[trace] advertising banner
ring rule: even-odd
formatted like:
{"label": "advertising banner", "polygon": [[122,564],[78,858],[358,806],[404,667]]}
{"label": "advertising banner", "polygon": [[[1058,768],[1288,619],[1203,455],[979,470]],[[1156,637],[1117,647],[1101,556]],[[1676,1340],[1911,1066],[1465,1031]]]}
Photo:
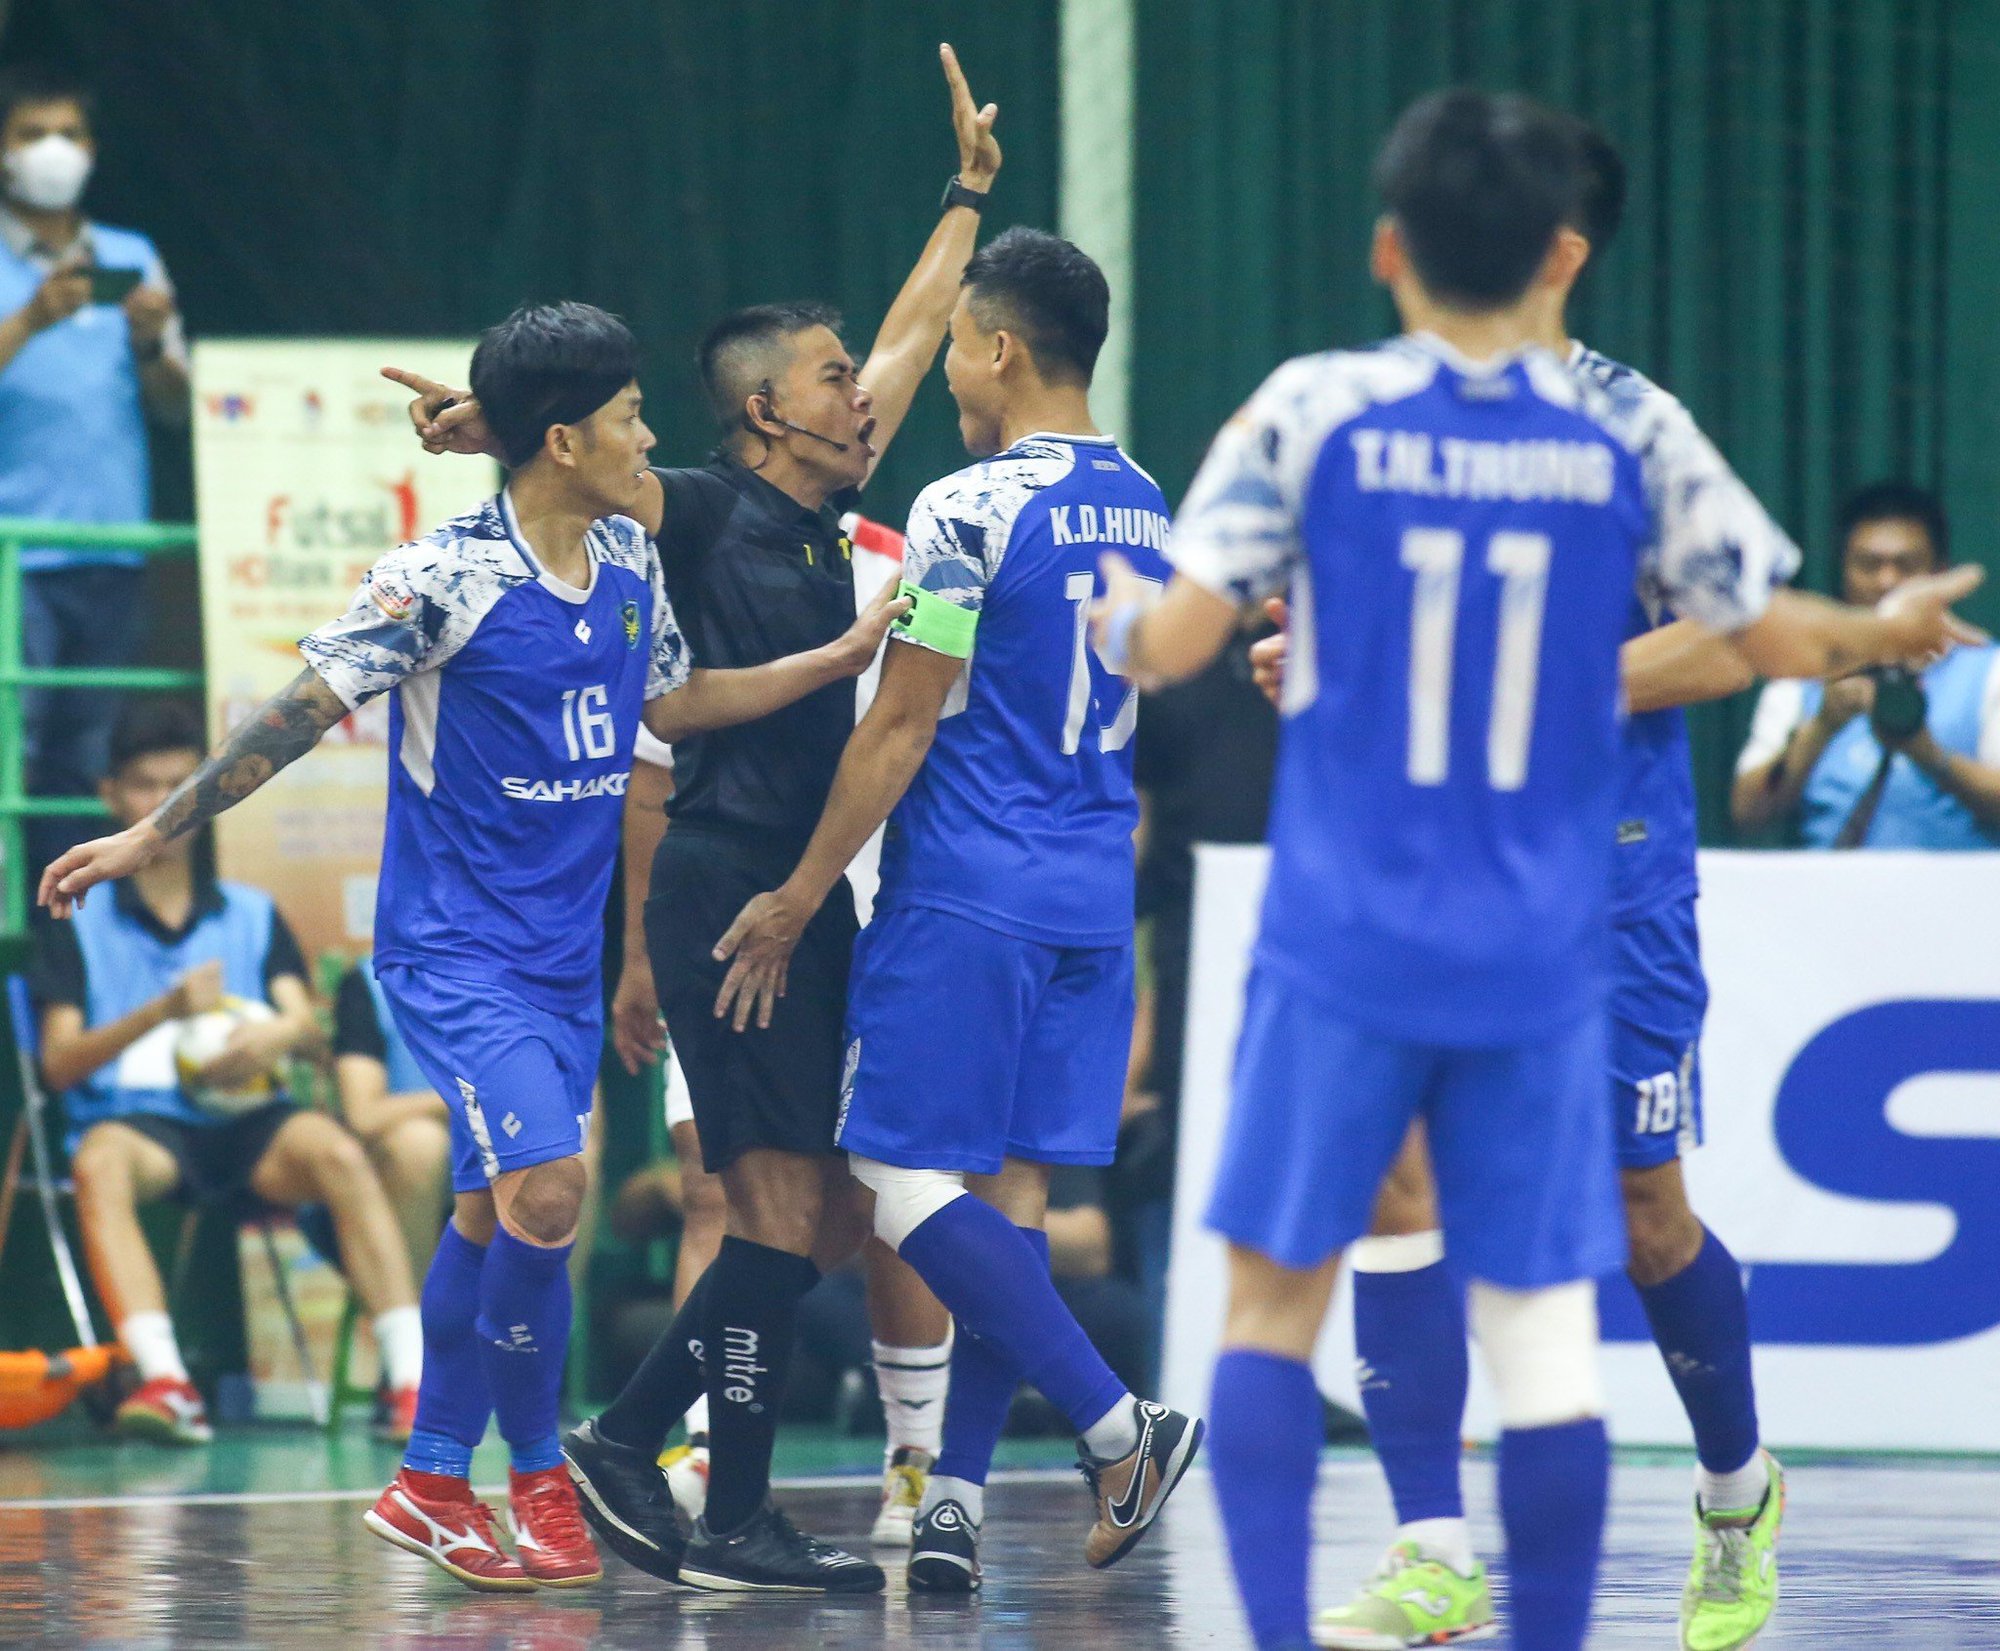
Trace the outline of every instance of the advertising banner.
{"label": "advertising banner", "polygon": [[[226,340],[200,342],[194,350],[194,452],[210,734],[217,738],[303,669],[296,639],[344,609],[363,572],[386,550],[477,504],[497,487],[497,468],[485,459],[426,456],[406,422],[408,392],[378,375],[389,362],[453,384],[465,382],[470,342]],[[270,891],[308,953],[365,951],[370,940],[386,781],[387,699],[376,701],[329,732],[319,748],[216,823],[222,874]]]}
{"label": "advertising banner", "polygon": [[[2000,1411],[1990,1402],[2000,1358],[2000,931],[2000,854],[1715,852],[1702,856],[1701,934],[1712,999],[1703,1050],[1707,1145],[1685,1160],[1693,1207],[1744,1264],[1763,1426],[1775,1446],[2000,1451]],[[1200,1226],[1226,1109],[1229,1071],[1268,858],[1261,847],[1200,849],[1166,1366],[1166,1398],[1178,1404],[1204,1403],[1226,1293],[1221,1245]],[[1616,1277],[1601,1290],[1611,1427],[1621,1443],[1687,1444],[1687,1424],[1628,1284]],[[1357,1404],[1350,1311],[1342,1288],[1316,1361],[1323,1389],[1351,1407]],[[1495,1427],[1490,1398],[1476,1373],[1467,1431],[1486,1438]]]}

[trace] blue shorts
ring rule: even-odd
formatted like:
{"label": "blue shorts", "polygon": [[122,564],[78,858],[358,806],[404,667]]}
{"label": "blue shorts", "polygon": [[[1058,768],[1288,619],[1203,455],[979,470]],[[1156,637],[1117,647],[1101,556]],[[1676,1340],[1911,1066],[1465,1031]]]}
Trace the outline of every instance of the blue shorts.
{"label": "blue shorts", "polygon": [[997,1174],[1007,1157],[1048,1164],[1108,1165],[1115,1154],[1134,1010],[1133,947],[1064,948],[1006,934],[965,917],[929,908],[907,906],[879,915],[862,933],[856,947],[846,1023],[849,1037],[837,1140],[842,1149],[892,1166]]}
{"label": "blue shorts", "polygon": [[1206,1222],[1223,1236],[1291,1268],[1314,1268],[1368,1231],[1380,1188],[1414,1117],[1424,1118],[1448,1251],[1469,1275],[1515,1290],[1603,1276],[1625,1265],[1626,1231],[1603,1095],[1607,1033],[1599,1016],[1537,1043],[1491,1048],[1460,1048],[1405,1041],[1358,1027],[1266,967],[1249,980],[1230,1116]]}
{"label": "blue shorts", "polygon": [[382,965],[377,975],[397,1024],[420,1068],[450,1109],[454,1191],[485,1190],[499,1174],[581,1154],[587,1137],[601,1045],[601,1012],[562,1015],[491,985],[445,977],[405,965]]}
{"label": "blue shorts", "polygon": [[1611,1006],[1610,1092],[1618,1164],[1625,1169],[1649,1169],[1670,1162],[1699,1145],[1702,1138],[1702,1093],[1698,1047],[1709,994],[1700,958],[1693,894],[1614,928],[1614,967]]}

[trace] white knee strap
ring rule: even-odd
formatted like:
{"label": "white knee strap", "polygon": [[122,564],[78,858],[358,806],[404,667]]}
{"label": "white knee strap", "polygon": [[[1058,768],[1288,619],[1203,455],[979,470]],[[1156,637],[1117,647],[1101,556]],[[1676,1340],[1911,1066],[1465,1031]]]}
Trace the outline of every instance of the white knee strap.
{"label": "white knee strap", "polygon": [[954,1200],[965,1195],[962,1173],[927,1169],[912,1169],[889,1165],[857,1155],[850,1155],[850,1168],[855,1179],[875,1193],[874,1230],[881,1240],[897,1251],[910,1233]]}
{"label": "white knee strap", "polygon": [[1503,1426],[1514,1429],[1552,1426],[1602,1415],[1603,1400],[1598,1361],[1598,1320],[1595,1282],[1588,1280],[1536,1290],[1514,1291],[1476,1280],[1469,1287],[1470,1319],[1498,1395]]}
{"label": "white knee strap", "polygon": [[1432,1229],[1410,1234],[1369,1236],[1358,1240],[1349,1248],[1349,1264],[1356,1273],[1394,1274],[1418,1271],[1441,1262],[1445,1255],[1445,1240],[1441,1230]]}

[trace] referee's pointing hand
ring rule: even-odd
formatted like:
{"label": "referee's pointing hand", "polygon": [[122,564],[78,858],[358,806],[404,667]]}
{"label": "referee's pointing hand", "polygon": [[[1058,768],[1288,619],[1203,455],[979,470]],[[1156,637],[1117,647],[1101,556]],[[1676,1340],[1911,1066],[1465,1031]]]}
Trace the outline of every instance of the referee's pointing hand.
{"label": "referee's pointing hand", "polygon": [[813,913],[801,910],[783,889],[758,895],[748,902],[713,950],[716,961],[733,960],[718,995],[714,1011],[717,1019],[733,1013],[733,1029],[744,1031],[754,1008],[759,1028],[770,1026],[776,998],[785,994],[789,959]]}

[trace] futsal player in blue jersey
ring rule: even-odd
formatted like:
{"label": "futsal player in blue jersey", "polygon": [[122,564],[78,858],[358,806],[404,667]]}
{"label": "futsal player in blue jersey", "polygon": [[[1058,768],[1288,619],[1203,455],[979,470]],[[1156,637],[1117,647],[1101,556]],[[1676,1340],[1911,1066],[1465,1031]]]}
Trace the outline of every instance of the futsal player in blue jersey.
{"label": "futsal player in blue jersey", "polygon": [[[1753,674],[1729,642],[1651,600],[1635,598],[1620,664],[1630,715],[1621,747],[1614,881],[1609,1100],[1630,1249],[1627,1267],[1693,1428],[1699,1460],[1696,1489],[1697,1549],[1680,1614],[1683,1651],[1734,1651],[1761,1631],[1778,1597],[1775,1544],[1784,1509],[1783,1479],[1759,1442],[1746,1297],[1737,1261],[1691,1210],[1679,1157],[1701,1139],[1700,1031],[1707,998],[1696,929],[1696,801],[1683,706],[1746,688]],[[1447,1261],[1420,1131],[1415,1131],[1382,1193],[1370,1235],[1353,1245],[1356,1351],[1370,1431],[1396,1506],[1399,1530],[1373,1581],[1350,1604],[1321,1613],[1314,1630],[1319,1645],[1351,1651],[1482,1638],[1494,1619],[1483,1568],[1473,1555],[1460,1490],[1461,1426],[1467,1388],[1463,1284]],[[1681,404],[1638,373],[1571,342],[1564,317],[1567,285],[1538,286],[1548,317],[1538,340],[1603,389],[1651,443],[1692,448],[1699,439]],[[1623,216],[1623,161],[1601,132],[1581,128],[1583,187],[1566,236],[1594,258],[1608,245]]]}
{"label": "futsal player in blue jersey", "polygon": [[1381,349],[1304,358],[1280,368],[1219,437],[1176,522],[1173,583],[1157,601],[1114,562],[1095,622],[1109,658],[1143,682],[1190,676],[1219,651],[1243,606],[1290,586],[1295,627],[1271,833],[1272,869],[1237,1059],[1234,1103],[1208,1220],[1230,1243],[1230,1300],[1212,1407],[1215,1481],[1240,1589],[1258,1647],[1303,1647],[1319,1403],[1308,1364],[1344,1248],[1367,1230],[1378,1188],[1415,1118],[1424,1120],[1448,1247],[1469,1279],[1470,1311],[1501,1402],[1500,1497],[1509,1550],[1515,1643],[1529,1651],[1574,1651],[1586,1633],[1608,1481],[1593,1280],[1626,1258],[1603,1081],[1620,712],[1619,653],[1636,587],[1721,634],[1764,674],[1800,674],[1939,648],[1965,633],[1945,605],[1977,580],[1935,581],[1897,610],[1864,616],[1803,599],[1772,605],[1793,553],[1705,444],[1648,445],[1636,414],[1537,345],[1549,287],[1575,275],[1557,231],[1574,213],[1581,169],[1572,123],[1522,100],[1461,91],[1427,97],[1398,120],[1377,163],[1385,209],[1371,256],[1409,331]]}
{"label": "futsal player in blue jersey", "polygon": [[922,1277],[958,1320],[942,1448],[916,1519],[908,1574],[913,1589],[964,1592],[980,1585],[977,1543],[986,1474],[1015,1387],[1028,1380],[1071,1419],[1097,1503],[1084,1557],[1106,1567],[1136,1544],[1195,1455],[1203,1424],[1127,1393],[1053,1290],[1043,1226],[1051,1165],[1107,1165],[1114,1152],[1132,1020],[1136,693],[1096,656],[1086,629],[1102,550],[1118,546],[1143,577],[1164,581],[1167,508],[1157,486],[1091,421],[1087,387],[1107,326],[1109,292],[1098,266],[1058,236],[1017,228],[1000,235],[968,263],[944,367],[974,464],[924,490],[911,513],[901,588],[915,604],[893,631],[876,698],[848,744],[817,831],[785,885],[750,902],[717,949],[735,958],[717,1007],[738,1021],[767,1012],[795,940],[865,841],[888,818],[875,915],[855,950],[840,1144],[874,1200],[874,1228]]}
{"label": "futsal player in blue jersey", "polygon": [[[557,1445],[558,1397],[571,1315],[567,1264],[586,1184],[582,1154],[600,1049],[602,917],[639,722],[665,742],[758,717],[866,666],[899,605],[884,598],[835,644],[745,671],[694,671],[664,595],[656,549],[633,519],[653,438],[641,416],[635,339],[619,320],[583,304],[523,309],[481,338],[470,379],[511,474],[498,497],[384,557],[368,574],[348,611],[301,642],[307,669],[246,722],[145,822],[69,851],[44,872],[40,899],[61,917],[95,884],[126,875],[264,783],[364,701],[392,691],[390,790],[375,928],[375,970],[403,1035],[430,1083],[451,1105],[456,1203],[421,1294],[427,1362],[403,1469],[365,1518],[374,1531],[481,1590],[586,1584],[602,1574]],[[496,1419],[511,1456],[509,1511],[517,1555],[506,1555],[466,1476],[489,1419]]]}

